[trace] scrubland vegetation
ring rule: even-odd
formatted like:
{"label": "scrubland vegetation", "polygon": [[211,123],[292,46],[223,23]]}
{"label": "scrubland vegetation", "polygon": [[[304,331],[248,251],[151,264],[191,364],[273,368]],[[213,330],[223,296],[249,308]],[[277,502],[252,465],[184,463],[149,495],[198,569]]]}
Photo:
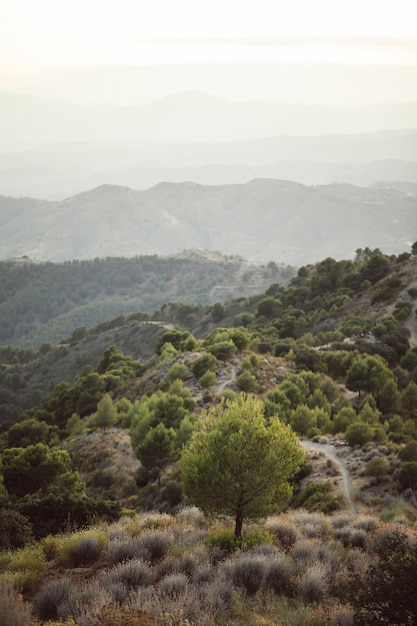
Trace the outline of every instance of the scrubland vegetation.
{"label": "scrubland vegetation", "polygon": [[[286,288],[272,284],[265,294],[209,306],[190,327],[172,322],[185,305],[168,303],[155,314],[160,325],[151,361],[140,362],[108,339],[122,338],[127,318],[101,328],[74,332],[71,340],[60,346],[50,345],[36,352],[10,346],[1,349],[0,532],[0,566],[1,576],[0,623],[12,625],[98,626],[164,624],[268,624],[285,625],[415,624],[417,441],[417,355],[414,312],[417,289],[416,257],[406,254],[391,259],[378,251],[358,250],[355,261],[326,261],[300,269]],[[21,412],[17,397],[29,386],[31,373],[41,354],[75,350],[102,332],[102,358],[82,368],[72,381],[61,382]],[[319,451],[303,456],[296,442],[299,437],[319,445],[332,444],[352,480],[356,514],[349,511],[336,463]],[[285,448],[286,468],[276,468],[273,455],[279,445]]]}

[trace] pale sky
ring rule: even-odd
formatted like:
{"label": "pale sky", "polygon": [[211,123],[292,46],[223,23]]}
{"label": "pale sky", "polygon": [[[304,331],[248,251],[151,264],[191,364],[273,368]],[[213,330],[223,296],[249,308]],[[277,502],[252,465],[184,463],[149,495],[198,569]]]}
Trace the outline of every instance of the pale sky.
{"label": "pale sky", "polygon": [[[294,67],[294,76],[316,76],[317,84],[324,86],[337,75],[336,66],[341,68],[339,97],[343,98],[357,88],[363,100],[417,100],[417,0],[231,0],[141,0],[0,0],[0,91],[15,91],[63,99],[134,103],[169,93],[175,90],[200,89],[222,97],[240,99],[285,98],[312,101],[328,100],[333,94],[306,86],[304,97],[302,87],[284,83],[281,91],[267,84],[287,76],[287,66]],[[128,86],[128,74],[135,81],[143,81],[140,93]],[[352,67],[357,68],[359,79],[342,89],[345,81],[352,77]],[[366,89],[365,67],[368,75],[375,78],[372,88]],[[105,75],[112,78],[118,93],[106,86]],[[249,91],[247,77],[252,77]]]}

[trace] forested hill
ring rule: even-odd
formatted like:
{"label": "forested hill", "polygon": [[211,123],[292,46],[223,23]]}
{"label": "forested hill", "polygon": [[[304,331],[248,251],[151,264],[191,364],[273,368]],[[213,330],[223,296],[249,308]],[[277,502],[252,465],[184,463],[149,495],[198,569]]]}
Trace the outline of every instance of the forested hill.
{"label": "forested hill", "polygon": [[[303,266],[286,287],[272,281],[265,292],[247,297],[242,296],[201,306],[178,302],[165,302],[152,316],[142,312],[120,315],[89,330],[82,327],[74,328],[69,337],[58,345],[46,343],[38,350],[12,346],[0,348],[0,413],[3,420],[16,419],[21,411],[34,406],[62,381],[73,382],[87,366],[95,367],[106,349],[113,345],[148,368],[157,359],[156,348],[161,336],[172,328],[174,333],[169,339],[170,349],[169,356],[191,346],[182,340],[192,334],[195,338],[194,347],[221,328],[231,329],[235,344],[241,346],[238,336],[257,353],[279,356],[293,350],[296,366],[314,369],[330,366],[320,363],[318,347],[332,345],[344,351],[358,350],[382,356],[391,367],[395,367],[406,354],[409,346],[417,344],[417,330],[415,313],[417,302],[417,258],[409,253],[388,257],[377,250],[368,249],[358,251],[355,260],[339,261],[329,258],[313,266]],[[218,341],[227,358],[231,338],[228,330]]]}
{"label": "forested hill", "polygon": [[284,284],[296,271],[287,265],[250,263],[239,257],[228,257],[202,250],[193,250],[169,257],[146,256],[131,258],[112,258],[60,263],[36,263],[24,258],[0,262],[0,344],[11,344],[29,347],[39,347],[46,342],[56,343],[70,336],[76,328],[84,327],[88,328],[121,315],[139,311],[152,314],[167,301],[179,301],[190,306],[182,311],[182,317],[176,321],[190,328],[195,322],[195,313],[201,305],[224,301],[238,295],[246,296],[262,292],[272,283]]}

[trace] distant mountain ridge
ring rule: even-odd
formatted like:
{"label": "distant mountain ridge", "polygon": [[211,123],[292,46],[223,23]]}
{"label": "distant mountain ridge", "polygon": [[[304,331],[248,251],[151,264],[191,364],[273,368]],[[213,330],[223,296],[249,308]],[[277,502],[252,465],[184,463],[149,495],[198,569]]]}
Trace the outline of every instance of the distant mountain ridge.
{"label": "distant mountain ridge", "polygon": [[338,184],[309,187],[292,182],[270,179],[256,179],[246,184],[209,186],[192,183],[161,183],[145,191],[136,191],[129,188],[105,185],[59,202],[0,197],[0,259],[24,256],[40,260],[59,261],[113,256],[170,255],[192,248],[200,248],[263,262],[273,261],[301,265],[329,256],[339,259],[352,257],[357,248],[369,246],[390,254],[404,252],[417,237],[417,197],[394,189],[358,187]]}
{"label": "distant mountain ridge", "polygon": [[0,94],[0,135],[4,142],[40,142],[45,143],[70,140],[117,140],[136,139],[174,142],[234,140],[273,136],[284,133],[291,134],[316,134],[369,132],[384,129],[417,128],[417,102],[344,107],[272,102],[230,102],[201,92],[183,92],[170,95],[141,107],[124,107],[112,105],[78,105],[15,94]]}

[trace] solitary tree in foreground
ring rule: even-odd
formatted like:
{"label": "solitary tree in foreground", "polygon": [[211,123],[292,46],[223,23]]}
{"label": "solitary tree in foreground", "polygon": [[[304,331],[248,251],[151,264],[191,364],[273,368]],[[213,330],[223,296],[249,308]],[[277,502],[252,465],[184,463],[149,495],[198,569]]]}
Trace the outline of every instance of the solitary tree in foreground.
{"label": "solitary tree in foreground", "polygon": [[202,414],[199,428],[194,434],[191,445],[183,452],[180,465],[184,492],[192,502],[207,514],[232,515],[235,519],[235,536],[241,538],[243,519],[256,519],[270,514],[290,498],[292,491],[289,481],[299,469],[305,457],[298,444],[297,437],[290,427],[285,425],[276,417],[272,417],[267,423],[264,416],[264,403],[251,395],[240,394],[231,400],[213,406]]}

